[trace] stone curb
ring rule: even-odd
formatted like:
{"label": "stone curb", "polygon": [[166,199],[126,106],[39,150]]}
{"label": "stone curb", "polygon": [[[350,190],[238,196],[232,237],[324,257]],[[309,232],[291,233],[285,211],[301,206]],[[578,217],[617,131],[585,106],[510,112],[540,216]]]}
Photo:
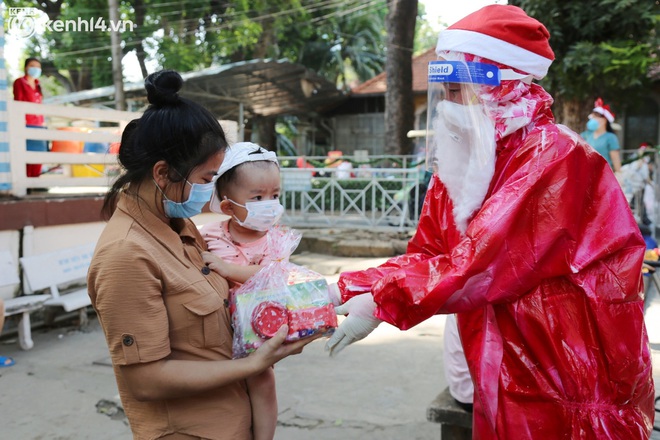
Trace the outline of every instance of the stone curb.
{"label": "stone curb", "polygon": [[295,253],[308,252],[343,257],[379,258],[396,256],[405,253],[408,242],[414,232],[396,232],[384,231],[332,229],[297,229],[304,235]]}

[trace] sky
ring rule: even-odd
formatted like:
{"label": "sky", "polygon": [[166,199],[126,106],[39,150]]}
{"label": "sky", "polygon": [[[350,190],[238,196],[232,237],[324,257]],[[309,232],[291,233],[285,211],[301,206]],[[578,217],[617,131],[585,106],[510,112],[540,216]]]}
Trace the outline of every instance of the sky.
{"label": "sky", "polygon": [[[419,0],[425,7],[427,19],[433,28],[439,30],[445,27],[445,25],[450,25],[472,12],[473,12],[484,6],[495,3],[506,4],[508,0]],[[14,39],[10,37],[6,38],[5,57],[8,65],[8,69],[13,76],[22,74],[22,66],[18,66],[18,60],[22,46]],[[123,59],[124,73],[128,81],[133,81],[141,79],[138,63],[134,53],[131,53]]]}

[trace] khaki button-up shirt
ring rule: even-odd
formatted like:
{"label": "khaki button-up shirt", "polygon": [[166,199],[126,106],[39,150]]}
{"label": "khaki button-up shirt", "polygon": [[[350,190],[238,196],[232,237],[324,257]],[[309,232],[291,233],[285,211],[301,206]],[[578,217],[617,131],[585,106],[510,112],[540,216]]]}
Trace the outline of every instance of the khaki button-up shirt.
{"label": "khaki button-up shirt", "polygon": [[106,336],[122,403],[136,439],[155,439],[172,434],[183,434],[206,439],[251,439],[251,411],[245,383],[241,381],[191,397],[158,401],[140,402],[135,399],[123,378],[120,366],[157,361],[162,359],[209,360],[232,359],[232,346],[227,281],[204,266],[200,252],[205,249],[205,244],[194,224],[189,220],[177,220],[179,233],[171,228],[134,197],[122,194],[117,208],[100,237],[88,275],[89,294]]}

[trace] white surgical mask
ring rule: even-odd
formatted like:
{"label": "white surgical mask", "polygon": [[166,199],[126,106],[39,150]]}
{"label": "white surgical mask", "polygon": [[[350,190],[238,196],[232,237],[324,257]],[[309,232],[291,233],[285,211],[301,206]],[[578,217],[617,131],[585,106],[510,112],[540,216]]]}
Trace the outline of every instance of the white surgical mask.
{"label": "white surgical mask", "polygon": [[231,202],[246,209],[247,213],[245,220],[241,221],[234,215],[234,220],[241,226],[256,231],[267,231],[280,219],[284,212],[284,207],[280,204],[278,200],[254,201],[249,201],[242,205],[237,203],[230,199],[226,199]]}
{"label": "white surgical mask", "polygon": [[35,67],[29,67],[27,70],[27,74],[31,77],[36,79],[40,77],[42,72],[41,68]]}
{"label": "white surgical mask", "polygon": [[457,129],[466,130],[472,127],[471,111],[470,106],[459,104],[448,100],[444,100],[438,103],[438,115],[442,115],[445,123],[448,127]]}

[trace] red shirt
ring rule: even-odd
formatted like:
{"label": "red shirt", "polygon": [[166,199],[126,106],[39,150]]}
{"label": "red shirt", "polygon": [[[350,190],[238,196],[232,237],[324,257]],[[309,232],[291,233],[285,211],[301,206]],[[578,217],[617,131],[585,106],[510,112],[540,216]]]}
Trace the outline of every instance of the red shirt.
{"label": "red shirt", "polygon": [[[14,100],[19,101],[38,103],[42,103],[43,97],[39,81],[35,79],[35,87],[33,88],[28,82],[26,76],[18,78],[14,81],[13,88]],[[43,126],[45,121],[43,115],[26,114],[26,125],[30,125]]]}

